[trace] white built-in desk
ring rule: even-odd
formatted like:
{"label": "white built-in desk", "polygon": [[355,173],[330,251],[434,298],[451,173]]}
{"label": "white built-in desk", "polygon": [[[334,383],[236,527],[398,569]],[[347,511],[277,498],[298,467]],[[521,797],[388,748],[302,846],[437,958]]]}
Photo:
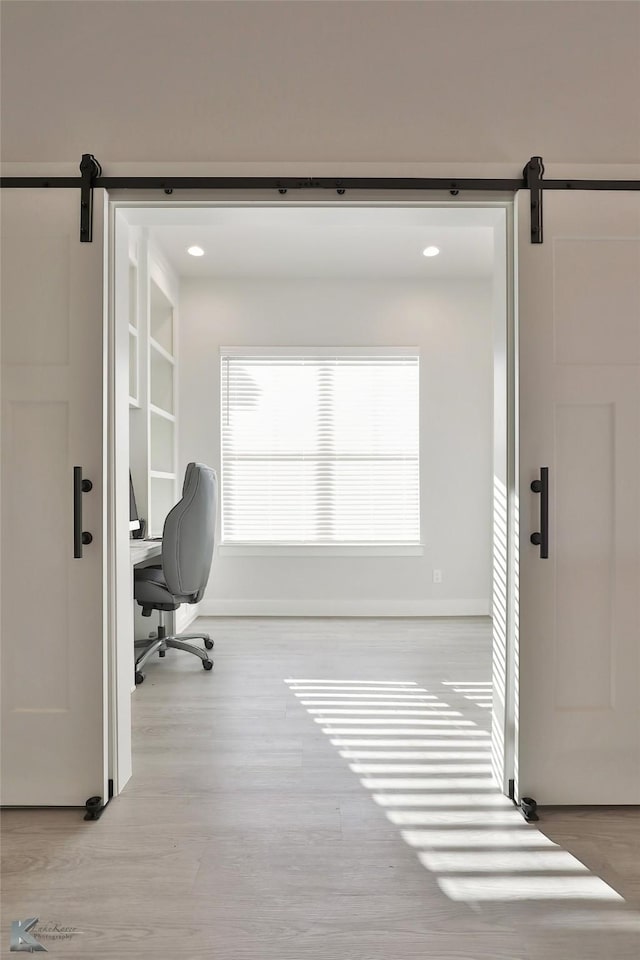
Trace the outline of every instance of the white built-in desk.
{"label": "white built-in desk", "polygon": [[130,559],[132,567],[142,564],[151,559],[159,557],[162,551],[162,544],[161,540],[138,540],[130,539]]}
{"label": "white built-in desk", "polygon": [[[133,595],[134,567],[145,566],[151,561],[161,556],[162,546],[162,540],[140,540],[130,539],[131,587],[131,596],[133,601]],[[141,608],[133,602],[133,635],[136,640],[141,640],[147,638],[156,625],[156,619],[150,620],[141,616]],[[173,613],[165,614],[169,633],[173,633],[174,627]],[[132,692],[136,691],[136,686],[132,685]]]}

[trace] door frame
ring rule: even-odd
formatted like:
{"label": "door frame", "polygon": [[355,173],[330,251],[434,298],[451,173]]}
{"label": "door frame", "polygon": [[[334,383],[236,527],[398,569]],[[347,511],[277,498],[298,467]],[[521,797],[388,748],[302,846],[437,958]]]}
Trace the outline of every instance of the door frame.
{"label": "door frame", "polygon": [[[514,232],[514,200],[512,195],[479,194],[467,200],[426,200],[419,191],[390,190],[381,199],[380,192],[362,191],[354,202],[289,199],[274,201],[271,192],[257,198],[255,191],[237,190],[223,200],[216,200],[194,191],[187,203],[170,199],[149,201],[148,194],[132,195],[133,191],[114,191],[109,195],[107,288],[108,294],[107,327],[105,335],[107,397],[106,414],[108,496],[107,512],[108,554],[106,593],[108,616],[108,634],[107,638],[110,716],[109,745],[110,776],[113,781],[115,796],[120,793],[132,774],[130,694],[118,649],[118,592],[122,595],[124,579],[131,571],[122,571],[123,551],[118,549],[117,519],[126,507],[122,483],[118,484],[117,456],[118,394],[117,346],[116,221],[127,210],[165,210],[169,208],[288,207],[392,208],[399,207],[504,210],[504,230],[497,223],[493,236],[502,238],[494,253],[494,267],[498,256],[503,256],[503,285],[500,316],[504,326],[502,333],[507,364],[504,397],[505,410],[504,467],[508,490],[507,563],[507,592],[504,701],[499,704],[500,715],[493,717],[492,727],[500,731],[500,739],[494,744],[493,765],[500,789],[508,796],[514,779],[516,716],[514,655],[516,634],[517,558],[516,490],[517,474],[517,337],[514,292],[515,237]],[[494,298],[497,275],[494,269]]]}
{"label": "door frame", "polygon": [[[640,190],[640,169],[637,164],[587,164],[579,171],[584,179],[573,179],[574,165],[554,164],[555,175],[564,174],[563,179],[543,180],[544,168],[541,157],[531,157],[519,179],[467,179],[375,177],[336,179],[332,177],[300,179],[296,172],[297,164],[288,164],[282,172],[290,174],[282,179],[271,177],[181,177],[169,180],[165,177],[103,177],[100,166],[91,154],[83,155],[80,177],[60,177],[56,169],[38,176],[26,175],[22,163],[6,164],[0,182],[2,188],[80,188],[82,197],[82,242],[90,241],[93,188],[104,188],[108,211],[104,290],[107,320],[104,326],[105,420],[111,420],[111,348],[113,298],[112,275],[113,210],[118,207],[137,206],[162,207],[172,203],[171,199],[149,202],[149,190],[172,194],[174,188],[187,190],[191,200],[179,206],[261,205],[272,202],[275,189],[282,195],[290,190],[299,195],[307,192],[306,188],[317,188],[318,192],[354,190],[366,205],[412,203],[435,206],[449,205],[448,193],[456,196],[461,189],[466,193],[465,206],[504,206],[513,210],[515,192],[527,188],[531,195],[531,243],[542,243],[541,203],[545,190]],[[108,535],[106,568],[103,586],[105,593],[105,631],[104,654],[108,687],[105,702],[109,711],[109,774],[113,775],[121,758],[114,746],[119,732],[117,703],[111,682],[116,663],[113,582],[114,575],[109,513],[113,516],[114,505],[105,499],[105,528]],[[513,400],[513,430],[508,433],[513,441],[510,454],[516,481],[518,464],[517,422],[518,334],[514,284],[516,247],[513,232],[508,244],[510,260],[509,328],[512,340],[511,393]],[[512,558],[517,557],[517,495],[513,515]],[[112,462],[111,436],[107,436],[104,451],[108,481]],[[511,695],[512,703],[505,705],[505,712],[517,720],[515,708],[516,688],[514,680]],[[517,600],[515,596],[510,632],[517,631]],[[443,197],[439,202],[423,203],[427,191]],[[125,773],[124,768],[121,777],[114,776],[115,793],[121,792]],[[225,197],[225,202],[211,203],[211,190]],[[397,172],[397,166],[378,165],[375,170]],[[515,651],[512,637],[511,646],[511,677]],[[265,165],[253,163],[252,168],[262,172]],[[514,217],[509,214],[511,231]],[[491,165],[481,165],[482,169],[489,170]],[[114,485],[109,482],[109,497]]]}

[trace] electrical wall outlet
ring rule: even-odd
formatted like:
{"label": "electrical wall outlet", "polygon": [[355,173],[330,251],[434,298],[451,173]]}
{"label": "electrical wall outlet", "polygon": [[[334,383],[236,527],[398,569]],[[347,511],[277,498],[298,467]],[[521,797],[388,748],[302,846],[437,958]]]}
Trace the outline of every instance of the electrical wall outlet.
{"label": "electrical wall outlet", "polygon": [[435,584],[442,583],[442,569],[433,569],[433,583]]}

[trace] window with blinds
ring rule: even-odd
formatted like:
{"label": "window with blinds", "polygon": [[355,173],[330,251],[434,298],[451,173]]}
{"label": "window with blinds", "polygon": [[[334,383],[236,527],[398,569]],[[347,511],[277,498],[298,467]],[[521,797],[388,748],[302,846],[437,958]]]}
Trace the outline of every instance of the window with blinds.
{"label": "window with blinds", "polygon": [[419,360],[417,352],[313,351],[257,352],[224,351],[221,360],[222,469],[222,539],[224,543],[329,545],[342,544],[417,544],[419,540]]}

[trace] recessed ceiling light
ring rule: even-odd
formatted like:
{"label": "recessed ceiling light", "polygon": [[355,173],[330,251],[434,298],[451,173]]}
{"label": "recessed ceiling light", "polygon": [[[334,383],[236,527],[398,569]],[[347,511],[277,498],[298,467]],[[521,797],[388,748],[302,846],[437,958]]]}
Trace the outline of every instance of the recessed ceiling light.
{"label": "recessed ceiling light", "polygon": [[426,257],[433,257],[437,256],[440,252],[439,248],[435,246],[427,246],[423,251],[423,255]]}
{"label": "recessed ceiling light", "polygon": [[200,247],[196,245],[188,247],[187,251],[190,255],[196,257],[200,257],[204,255],[204,250]]}

